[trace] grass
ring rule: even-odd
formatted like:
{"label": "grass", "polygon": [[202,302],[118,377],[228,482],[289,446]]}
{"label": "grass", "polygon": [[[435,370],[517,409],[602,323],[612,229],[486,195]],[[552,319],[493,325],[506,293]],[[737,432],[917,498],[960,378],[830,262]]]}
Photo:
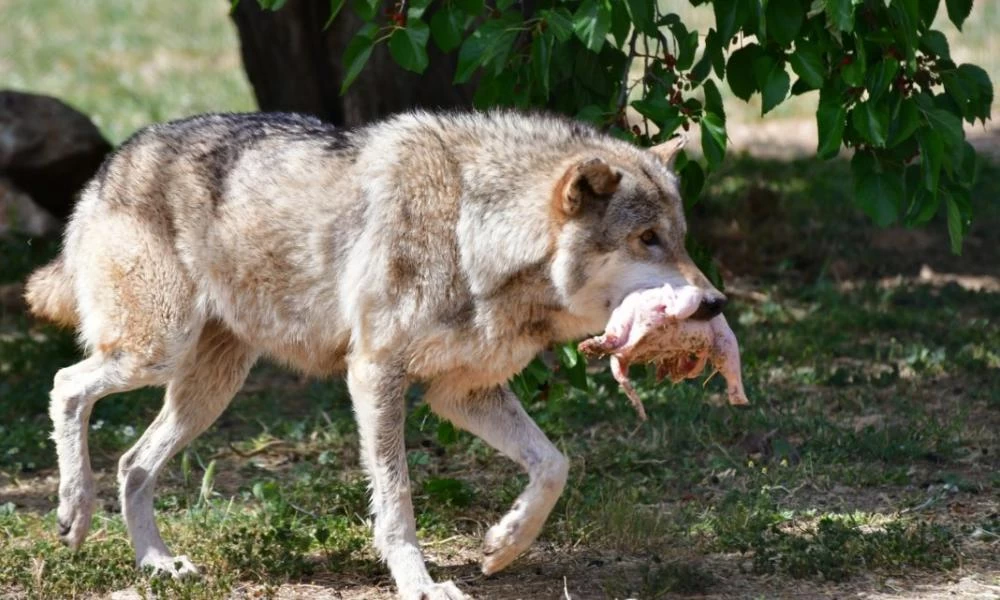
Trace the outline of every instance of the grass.
{"label": "grass", "polygon": [[0,68],[5,88],[53,95],[89,115],[112,143],[119,143],[137,129],[147,124],[205,112],[254,110],[253,98],[238,57],[236,32],[226,16],[227,2],[100,0],[63,0],[39,2],[28,0],[0,0],[0,12],[3,16],[4,35],[0,37]]}
{"label": "grass", "polygon": [[[840,586],[877,573],[897,577],[953,569],[995,556],[996,468],[1000,324],[986,317],[1000,306],[997,295],[968,291],[958,286],[877,285],[877,278],[841,286],[818,267],[804,263],[779,273],[761,272],[754,287],[765,299],[735,301],[727,312],[741,342],[751,408],[741,411],[722,404],[720,382],[658,386],[639,368],[650,421],[642,426],[604,371],[588,374],[589,391],[580,391],[557,371],[541,389],[526,388],[524,400],[531,414],[574,461],[570,483],[539,543],[541,558],[526,558],[508,577],[531,580],[531,565],[544,558],[572,573],[576,561],[602,562],[595,598],[720,592],[732,581],[709,575],[721,560],[753,586],[774,577]],[[76,359],[71,335],[7,314],[0,339],[1,390],[6,418],[0,430],[0,482],[13,497],[0,514],[0,587],[28,597],[65,597],[132,586],[166,586],[172,594],[211,598],[245,585],[267,590],[288,582],[319,582],[336,587],[387,586],[387,579],[370,548],[365,486],[358,463],[351,413],[342,382],[308,382],[264,364],[219,423],[167,468],[158,505],[167,540],[202,564],[208,577],[197,583],[149,582],[131,568],[131,557],[113,496],[114,462],[158,409],[159,392],[151,389],[108,399],[95,408],[90,435],[105,506],[82,553],[73,556],[54,539],[53,458],[43,398],[55,369]],[[525,478],[476,439],[440,423],[416,399],[406,434],[420,532],[441,572],[485,596],[508,575],[485,581],[474,574],[479,538],[520,492]],[[756,192],[760,180],[781,182],[776,210],[794,223],[811,217],[864,234],[843,202],[827,204],[830,215],[795,198],[845,194],[844,184],[803,173],[841,168],[805,162],[795,167],[746,159],[733,163],[713,185],[699,230],[711,231],[713,222],[747,219],[735,198]],[[15,280],[53,249],[35,245],[32,259],[5,265],[0,280]],[[854,238],[829,236],[835,255],[864,261],[866,250],[852,254]],[[996,207],[989,200],[980,207],[985,230],[996,223]],[[878,275],[913,257],[882,255]],[[815,188],[785,178],[786,170],[798,170]],[[989,533],[978,542],[969,536],[977,527]],[[943,227],[936,228],[941,249],[947,244]],[[991,197],[987,183],[976,197]]]}
{"label": "grass", "polygon": [[[520,386],[526,408],[573,461],[569,485],[533,550],[501,575],[483,579],[476,566],[482,534],[511,504],[525,484],[524,475],[477,440],[436,420],[414,395],[406,435],[419,529],[436,576],[453,578],[478,598],[561,598],[564,582],[573,598],[758,597],[852,595],[857,591],[881,591],[887,577],[909,592],[918,584],[972,575],[997,586],[1000,400],[1000,297],[955,283],[932,285],[915,277],[924,263],[943,273],[999,277],[995,231],[1000,222],[1000,166],[986,164],[975,195],[977,218],[962,258],[950,255],[942,215],[924,231],[876,231],[850,206],[845,162],[775,162],[735,157],[709,181],[706,200],[692,210],[692,230],[715,251],[733,299],[726,311],[741,343],[750,408],[726,407],[719,380],[660,386],[641,368],[635,371],[651,420],[641,425],[603,366],[586,375],[586,391],[572,385],[573,373],[541,371],[544,384]],[[134,569],[114,491],[115,462],[157,412],[162,391],[143,390],[106,399],[95,407],[89,436],[102,504],[88,541],[76,555],[61,547],[55,535],[55,468],[45,400],[55,370],[78,359],[72,335],[6,311],[0,318],[0,597],[83,598],[133,586],[147,596],[204,598],[275,593],[284,585],[307,595],[314,585],[349,597],[388,598],[392,583],[372,552],[365,482],[359,469],[356,429],[342,381],[308,381],[264,363],[218,423],[165,469],[156,504],[167,543],[201,565],[205,578],[194,582],[152,581]],[[223,3],[79,2],[64,5],[0,0],[10,35],[0,36],[0,65],[9,86],[54,94],[91,113],[110,139],[118,142],[144,123],[202,111],[252,109]],[[0,240],[0,284],[18,281],[58,250],[55,241],[20,239]],[[979,2],[965,34],[987,45],[996,10]]]}

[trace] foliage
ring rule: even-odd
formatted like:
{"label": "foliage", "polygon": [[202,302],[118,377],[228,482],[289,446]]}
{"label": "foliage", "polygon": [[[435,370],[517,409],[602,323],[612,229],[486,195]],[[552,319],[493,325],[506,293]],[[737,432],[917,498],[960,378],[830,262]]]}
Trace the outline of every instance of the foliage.
{"label": "foliage", "polygon": [[[818,155],[829,160],[845,147],[855,151],[851,166],[854,202],[878,224],[924,225],[944,206],[953,252],[959,252],[973,215],[968,194],[976,176],[977,154],[965,140],[962,123],[988,120],[994,89],[987,73],[976,65],[954,63],[945,34],[932,28],[941,0],[689,0],[694,5],[711,5],[715,25],[704,32],[691,29],[676,13],[663,13],[663,3],[642,0],[543,0],[528,3],[511,0],[410,0],[389,5],[379,0],[352,0],[351,7],[366,22],[345,50],[343,90],[350,86],[378,44],[386,43],[394,59],[407,70],[421,72],[429,65],[427,46],[432,43],[445,53],[458,53],[454,83],[476,82],[476,106],[547,107],[601,125],[617,135],[646,145],[662,141],[681,129],[699,127],[707,169],[717,169],[726,153],[726,117],[719,89],[723,82],[743,101],[759,94],[763,114],[770,111],[791,96],[818,91],[816,118],[819,132]],[[705,176],[703,164],[682,161],[683,192],[689,204],[697,199]],[[947,17],[960,29],[971,11],[972,0],[946,0]],[[346,5],[345,0],[331,0],[330,20]],[[278,10],[283,0],[258,0],[263,7]],[[639,113],[639,125],[630,125],[626,107]]]}

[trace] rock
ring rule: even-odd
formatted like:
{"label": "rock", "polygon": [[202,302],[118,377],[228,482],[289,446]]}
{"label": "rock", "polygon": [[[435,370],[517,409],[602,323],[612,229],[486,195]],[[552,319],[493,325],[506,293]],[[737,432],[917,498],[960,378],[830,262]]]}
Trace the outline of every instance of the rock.
{"label": "rock", "polygon": [[56,218],[64,222],[72,210],[76,193],[96,172],[112,147],[89,118],[57,99],[41,95],[11,91],[0,90],[0,176],[5,177]]}
{"label": "rock", "polygon": [[10,180],[0,177],[0,238],[15,231],[33,236],[44,236],[58,232],[60,228],[59,222],[46,211],[35,204],[29,196],[15,186]]}

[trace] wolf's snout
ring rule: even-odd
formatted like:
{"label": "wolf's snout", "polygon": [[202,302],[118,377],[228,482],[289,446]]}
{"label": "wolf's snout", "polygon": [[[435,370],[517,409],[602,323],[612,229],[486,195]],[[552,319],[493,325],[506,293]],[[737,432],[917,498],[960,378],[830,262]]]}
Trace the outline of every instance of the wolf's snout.
{"label": "wolf's snout", "polygon": [[714,294],[706,295],[702,300],[698,308],[690,318],[696,320],[700,320],[704,321],[709,320],[719,315],[727,303],[727,298],[719,292]]}

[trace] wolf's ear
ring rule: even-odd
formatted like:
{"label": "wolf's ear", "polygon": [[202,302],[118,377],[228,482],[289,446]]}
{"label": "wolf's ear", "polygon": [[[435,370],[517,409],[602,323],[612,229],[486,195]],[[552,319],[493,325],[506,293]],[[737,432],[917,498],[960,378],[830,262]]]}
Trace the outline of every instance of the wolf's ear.
{"label": "wolf's ear", "polygon": [[618,188],[623,173],[614,169],[605,161],[599,158],[592,158],[580,162],[570,167],[560,180],[556,190],[556,196],[555,200],[559,209],[566,215],[571,216],[578,212],[588,197],[607,197],[613,194]]}
{"label": "wolf's ear", "polygon": [[682,134],[650,148],[648,150],[658,157],[668,168],[672,169],[675,161],[681,150],[686,146],[687,137]]}

